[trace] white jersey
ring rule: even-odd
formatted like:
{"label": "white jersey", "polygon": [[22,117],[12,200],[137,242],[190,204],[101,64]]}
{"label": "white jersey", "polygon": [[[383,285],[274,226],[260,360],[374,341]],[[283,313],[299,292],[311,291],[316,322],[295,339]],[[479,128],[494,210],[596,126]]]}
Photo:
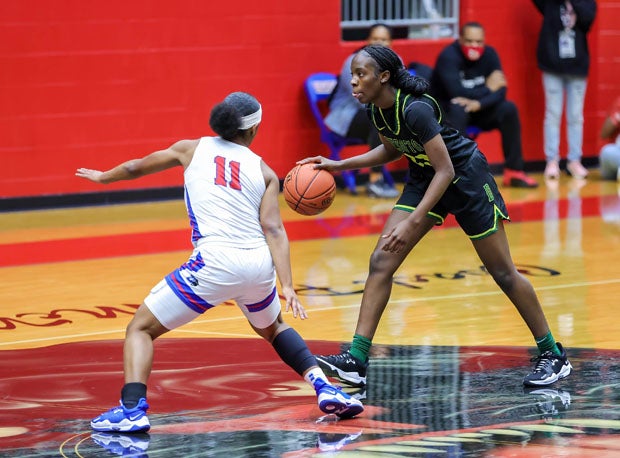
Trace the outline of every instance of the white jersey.
{"label": "white jersey", "polygon": [[215,137],[203,137],[196,148],[191,162],[184,172],[185,184],[185,200],[192,229],[192,238],[194,249],[188,261],[173,271],[154,287],[144,302],[160,323],[168,329],[174,329],[190,321],[211,308],[230,299],[234,300],[250,322],[255,328],[264,329],[274,323],[282,310],[276,287],[276,274],[271,253],[259,221],[259,210],[266,187],[261,167],[261,158],[246,147]]}
{"label": "white jersey", "polygon": [[266,187],[261,167],[261,158],[246,147],[217,137],[202,137],[195,151],[191,162],[184,172],[185,186],[185,201],[192,230],[192,241],[195,247],[206,245],[228,246],[240,248],[254,248],[266,245],[265,237],[259,220],[259,210]]}

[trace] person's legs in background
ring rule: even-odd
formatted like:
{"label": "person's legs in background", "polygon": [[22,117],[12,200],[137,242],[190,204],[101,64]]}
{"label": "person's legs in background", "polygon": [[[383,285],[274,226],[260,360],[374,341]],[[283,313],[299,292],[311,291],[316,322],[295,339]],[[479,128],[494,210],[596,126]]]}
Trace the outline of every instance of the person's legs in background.
{"label": "person's legs in background", "polygon": [[563,105],[564,89],[561,77],[548,73],[543,73],[542,78],[545,97],[545,111],[543,128],[544,146],[544,152],[546,160],[546,165],[544,173],[545,178],[550,179],[555,179],[559,178],[559,158],[560,124]]}
{"label": "person's legs in background", "polygon": [[609,180],[616,180],[620,182],[620,145],[614,143],[605,145],[601,150],[599,158],[601,179]]}
{"label": "person's legs in background", "polygon": [[471,123],[479,127],[484,130],[489,130],[497,128],[500,131],[504,158],[504,166],[503,185],[507,186],[527,188],[533,188],[538,186],[538,183],[524,172],[524,162],[522,148],[521,127],[518,110],[515,104],[510,101],[506,100],[484,110],[477,112],[472,116]]}
{"label": "person's legs in background", "polygon": [[583,114],[584,102],[587,84],[587,78],[565,77],[566,97],[566,110],[567,132],[568,147],[567,162],[567,169],[572,177],[582,179],[587,176],[588,172],[582,165],[581,160],[583,153],[582,149],[583,139],[583,125],[584,119]]}
{"label": "person's legs in background", "polygon": [[466,130],[469,125],[477,126],[483,130],[499,129],[501,135],[504,160],[504,171],[503,182],[504,186],[533,188],[539,184],[524,172],[524,164],[522,152],[521,129],[518,111],[516,105],[508,100],[489,108],[472,114],[465,112],[464,107],[451,103],[445,108],[446,116],[450,124],[464,135],[468,136]]}
{"label": "person's legs in background", "polygon": [[[391,184],[387,183],[384,179],[383,170],[383,166],[371,167],[369,174],[369,181],[367,185],[367,194],[372,197],[387,198],[397,198],[401,193]],[[367,141],[370,148],[373,149],[381,144],[378,132],[373,126],[370,126]]]}

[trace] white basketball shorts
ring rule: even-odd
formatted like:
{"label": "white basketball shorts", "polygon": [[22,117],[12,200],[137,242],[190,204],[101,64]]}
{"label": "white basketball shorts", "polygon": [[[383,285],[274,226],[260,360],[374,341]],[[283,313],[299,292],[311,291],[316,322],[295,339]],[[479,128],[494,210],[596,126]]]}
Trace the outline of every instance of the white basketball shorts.
{"label": "white basketball shorts", "polygon": [[146,305],[164,327],[171,330],[191,321],[210,308],[228,300],[234,300],[252,325],[262,330],[274,322],[282,309],[276,288],[276,274],[269,248],[265,245],[259,248],[245,249],[226,247],[203,247],[195,249],[188,261],[168,275],[154,287],[144,301]]}

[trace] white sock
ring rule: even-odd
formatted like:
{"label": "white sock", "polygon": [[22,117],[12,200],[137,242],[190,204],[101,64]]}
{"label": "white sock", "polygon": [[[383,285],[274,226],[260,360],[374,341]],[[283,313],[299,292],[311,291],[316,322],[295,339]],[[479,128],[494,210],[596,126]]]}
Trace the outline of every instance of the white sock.
{"label": "white sock", "polygon": [[307,371],[304,375],[304,379],[314,388],[315,388],[317,384],[322,384],[318,382],[321,381],[326,384],[330,384],[328,381],[326,376],[320,367],[317,366]]}

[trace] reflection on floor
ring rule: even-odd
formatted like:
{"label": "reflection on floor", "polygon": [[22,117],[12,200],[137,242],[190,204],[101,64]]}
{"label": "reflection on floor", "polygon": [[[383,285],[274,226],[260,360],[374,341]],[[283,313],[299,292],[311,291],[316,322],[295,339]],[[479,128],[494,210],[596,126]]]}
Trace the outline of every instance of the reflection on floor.
{"label": "reflection on floor", "polygon": [[[24,402],[3,402],[1,426],[4,457],[99,456],[104,450],[122,456],[290,457],[339,456],[546,456],[617,456],[620,452],[620,351],[569,349],[575,373],[550,388],[524,389],[520,381],[530,367],[528,348],[479,347],[380,346],[371,360],[366,389],[346,389],[365,403],[367,409],[359,418],[338,421],[320,413],[310,388],[276,358],[271,347],[260,340],[236,339],[215,339],[198,344],[197,339],[168,339],[157,342],[157,357],[150,385],[151,434],[126,435],[89,432],[88,420],[117,401],[109,395],[121,381],[118,359],[122,341],[66,344],[39,349],[4,351],[4,360],[18,375],[3,382],[2,391]],[[309,342],[314,352],[329,353],[341,347],[331,342]],[[41,362],[34,368],[31,361]]]}
{"label": "reflection on floor", "polygon": [[[118,403],[122,379],[122,341],[125,327],[149,289],[163,276],[186,260],[190,250],[188,223],[182,201],[2,213],[0,228],[0,456],[5,457],[98,457],[102,456],[181,457],[449,457],[620,457],[620,343],[616,306],[620,291],[620,184],[599,180],[595,170],[585,183],[565,177],[535,189],[501,188],[513,221],[506,226],[515,265],[534,285],[556,338],[565,345],[575,371],[571,376],[547,388],[524,390],[521,379],[531,368],[530,358],[534,341],[515,310],[486,271],[452,216],[419,245],[395,275],[390,303],[375,335],[367,388],[347,391],[363,400],[367,410],[357,419],[338,421],[319,412],[313,390],[277,358],[273,348],[255,336],[237,307],[229,301],[158,341],[148,393],[152,428],[149,434],[127,435],[92,433],[88,420]],[[394,202],[340,193],[326,213],[310,218],[293,213],[282,200],[282,213],[291,243],[295,287],[311,318],[306,321],[287,319],[308,342],[312,351],[322,354],[338,353],[352,335],[368,268],[368,259]]]}

